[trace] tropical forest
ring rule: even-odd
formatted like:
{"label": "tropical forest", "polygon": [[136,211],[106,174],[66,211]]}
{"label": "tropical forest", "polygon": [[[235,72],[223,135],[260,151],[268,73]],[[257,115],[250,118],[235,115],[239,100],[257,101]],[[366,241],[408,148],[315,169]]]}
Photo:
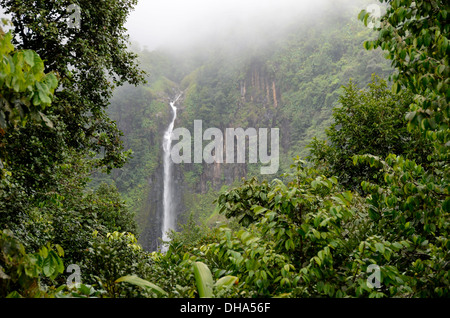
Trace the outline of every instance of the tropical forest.
{"label": "tropical forest", "polygon": [[[163,298],[190,299],[211,298],[238,299],[373,298],[446,298],[450,296],[450,242],[448,236],[450,217],[450,65],[450,2],[442,0],[276,0],[183,0],[0,0],[0,298]],[[160,27],[144,27],[143,21],[154,22],[172,2],[173,20],[161,19]],[[154,13],[137,24],[137,14]],[[160,35],[158,45],[142,41]],[[197,29],[190,29],[182,23],[189,20]]]}

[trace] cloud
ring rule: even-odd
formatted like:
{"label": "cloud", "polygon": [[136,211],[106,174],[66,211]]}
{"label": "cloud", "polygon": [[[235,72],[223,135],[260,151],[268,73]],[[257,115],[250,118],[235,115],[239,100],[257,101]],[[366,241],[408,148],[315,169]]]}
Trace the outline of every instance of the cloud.
{"label": "cloud", "polygon": [[[371,1],[369,0],[139,0],[137,5],[129,17],[126,25],[131,41],[137,42],[151,50],[161,47],[180,48],[197,44],[201,41],[206,44],[211,40],[228,36],[240,36],[244,39],[251,39],[263,37],[269,33],[273,34],[294,22],[300,23],[320,18],[324,11],[330,10],[338,12],[350,5],[356,5],[359,10],[364,7],[358,4]],[[5,16],[1,7],[0,6],[0,16]],[[379,0],[373,0],[375,4]]]}
{"label": "cloud", "polygon": [[286,25],[295,19],[299,20],[319,14],[321,10],[331,2],[326,0],[140,0],[134,11],[130,16],[126,25],[132,41],[136,41],[150,49],[154,49],[161,46],[182,47],[199,41],[213,38],[231,31],[245,33],[262,28],[266,30],[280,28]]}

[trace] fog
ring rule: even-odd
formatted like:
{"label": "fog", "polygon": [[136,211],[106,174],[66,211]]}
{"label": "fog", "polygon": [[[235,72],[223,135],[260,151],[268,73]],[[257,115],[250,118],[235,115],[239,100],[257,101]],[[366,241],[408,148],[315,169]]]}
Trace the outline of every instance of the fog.
{"label": "fog", "polygon": [[320,18],[326,12],[338,12],[351,7],[358,11],[364,8],[361,4],[361,0],[140,0],[135,9],[131,14],[126,25],[132,42],[137,42],[142,46],[152,50],[163,47],[170,48],[182,48],[187,46],[209,41],[228,34],[239,35],[244,38],[250,38],[256,34],[262,35],[285,28],[293,23],[310,22]]}
{"label": "fog", "polygon": [[[125,26],[132,42],[138,42],[140,46],[152,50],[160,48],[181,49],[189,46],[214,40],[226,36],[233,37],[240,36],[244,41],[267,35],[277,36],[277,32],[281,32],[292,24],[311,23],[318,21],[328,12],[338,14],[351,11],[356,18],[357,13],[371,3],[379,3],[379,0],[139,0],[137,5],[131,13]],[[0,17],[10,17],[5,15],[0,6]]]}

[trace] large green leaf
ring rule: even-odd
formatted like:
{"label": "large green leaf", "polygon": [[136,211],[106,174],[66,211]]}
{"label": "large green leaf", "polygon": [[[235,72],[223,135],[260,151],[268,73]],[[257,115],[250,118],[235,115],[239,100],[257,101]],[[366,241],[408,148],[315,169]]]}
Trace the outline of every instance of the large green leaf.
{"label": "large green leaf", "polygon": [[162,295],[166,295],[167,293],[162,289],[158,286],[152,283],[138,277],[134,275],[128,275],[120,278],[115,281],[115,283],[125,282],[141,287],[145,288],[149,288],[158,293]]}
{"label": "large green leaf", "polygon": [[195,262],[193,266],[194,266],[194,274],[198,291],[201,298],[212,298],[213,296],[213,278],[211,273],[207,265],[201,262]]}
{"label": "large green leaf", "polygon": [[25,62],[31,67],[35,66],[34,65],[35,57],[36,53],[34,51],[30,50],[24,50],[24,54]]}
{"label": "large green leaf", "polygon": [[46,277],[50,277],[51,276],[55,273],[57,264],[56,260],[54,260],[52,255],[50,253],[44,260],[43,268],[43,272]]}
{"label": "large green leaf", "polygon": [[215,288],[219,288],[219,289],[225,286],[231,286],[236,283],[238,282],[238,277],[234,276],[225,276],[216,281],[215,285],[214,283]]}

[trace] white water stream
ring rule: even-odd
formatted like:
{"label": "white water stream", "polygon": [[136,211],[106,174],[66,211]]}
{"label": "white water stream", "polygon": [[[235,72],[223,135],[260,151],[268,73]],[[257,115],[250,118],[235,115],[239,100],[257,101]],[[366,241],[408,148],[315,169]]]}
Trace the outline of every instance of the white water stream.
{"label": "white water stream", "polygon": [[[181,94],[176,97],[176,99],[170,103],[173,115],[172,119],[167,129],[164,134],[163,145],[164,158],[163,159],[164,173],[163,184],[164,188],[163,197],[163,211],[162,234],[162,240],[166,242],[169,241],[167,234],[170,229],[175,229],[175,219],[174,212],[172,208],[172,163],[170,154],[172,142],[172,133],[174,128],[174,124],[177,116],[177,108],[175,104],[181,96]],[[166,253],[167,247],[163,246],[161,250]]]}

